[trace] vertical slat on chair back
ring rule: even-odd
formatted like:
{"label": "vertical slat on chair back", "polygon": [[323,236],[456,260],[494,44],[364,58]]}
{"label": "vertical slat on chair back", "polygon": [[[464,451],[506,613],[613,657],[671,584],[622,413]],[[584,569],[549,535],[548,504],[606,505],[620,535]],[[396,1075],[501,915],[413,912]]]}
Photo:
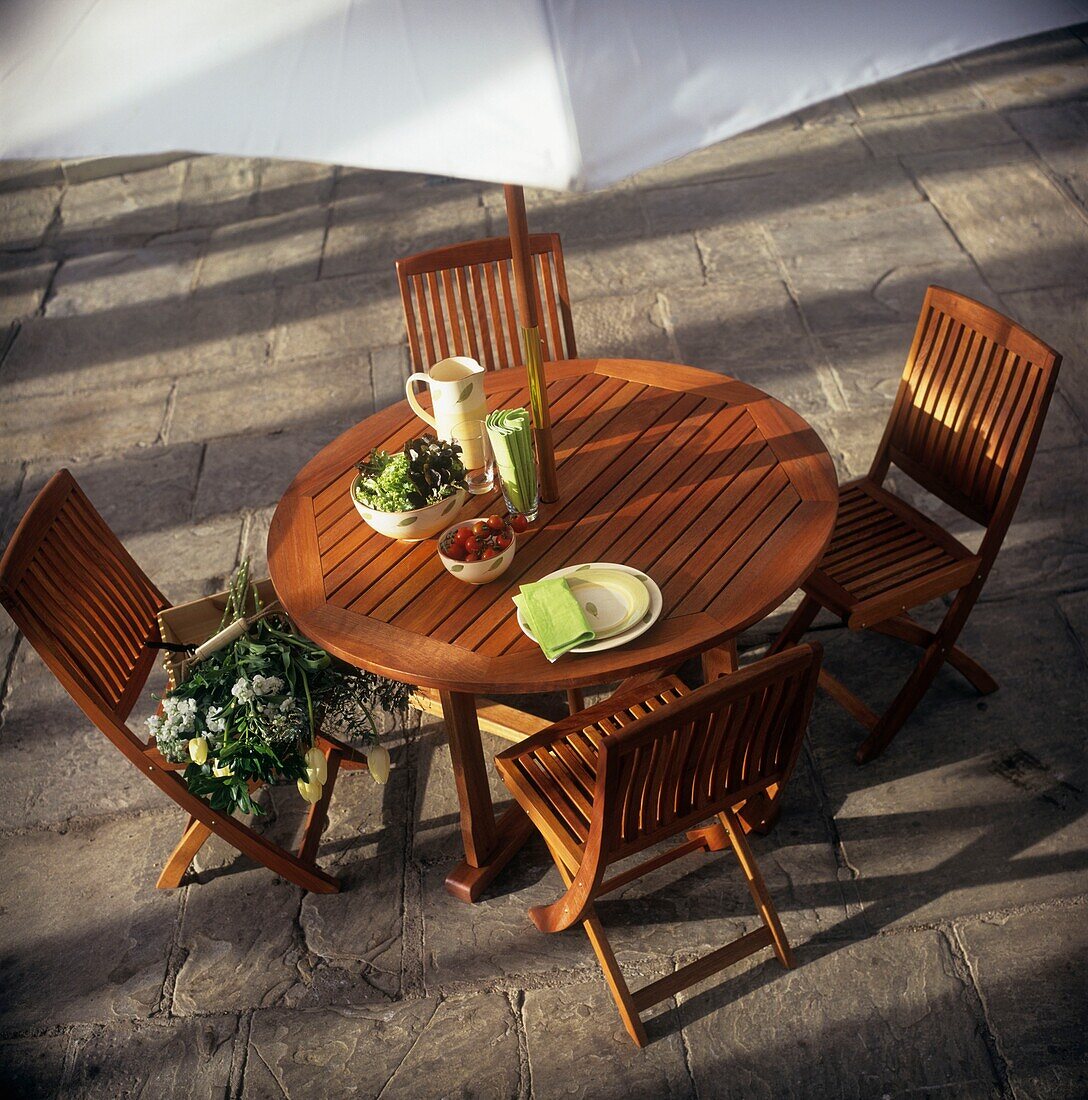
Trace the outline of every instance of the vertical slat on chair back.
{"label": "vertical slat on chair back", "polygon": [[155,661],[156,652],[144,646],[148,637],[157,635],[157,612],[168,604],[111,531],[67,470],[60,470],[40,492],[20,524],[0,563],[0,601],[48,666],[83,706],[80,693],[122,722],[129,713]]}
{"label": "vertical slat on chair back", "polygon": [[674,702],[663,696],[631,711],[631,726],[601,741],[602,768],[609,777],[602,807],[594,804],[593,813],[606,819],[604,834],[612,839],[608,859],[640,850],[727,807],[738,792],[753,793],[773,783],[783,784],[792,772],[804,732],[820,662],[820,647],[805,645],[767,659],[737,673],[717,680]]}
{"label": "vertical slat on chair back", "polygon": [[934,494],[973,520],[987,526],[998,512],[1014,505],[1034,450],[1060,363],[1060,356],[1010,319],[975,301],[939,287],[929,287],[889,424],[872,472],[883,478],[889,460]]}
{"label": "vertical slat on chair back", "polygon": [[[477,359],[489,370],[525,365],[518,325],[509,238],[500,236],[428,251],[397,261],[396,265],[414,371],[422,371],[447,356],[464,355]],[[531,234],[529,250],[534,262],[541,337],[546,361],[577,357],[577,351],[560,240],[557,234]]]}

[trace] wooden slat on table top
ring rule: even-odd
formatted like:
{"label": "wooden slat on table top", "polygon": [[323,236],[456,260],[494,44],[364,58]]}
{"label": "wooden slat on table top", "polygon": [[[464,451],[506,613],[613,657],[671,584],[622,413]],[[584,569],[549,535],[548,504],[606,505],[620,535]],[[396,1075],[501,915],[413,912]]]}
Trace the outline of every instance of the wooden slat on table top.
{"label": "wooden slat on table top", "polygon": [[[433,539],[414,544],[395,542],[374,533],[357,517],[348,492],[356,461],[374,445],[390,450],[424,428],[403,403],[376,415],[334,441],[303,470],[277,510],[270,539],[270,569],[288,608],[302,614],[300,625],[339,656],[403,679],[458,690],[547,690],[638,670],[723,640],[781,602],[814,566],[831,535],[837,499],[834,471],[818,437],[797,415],[743,382],[691,368],[643,361],[581,360],[548,365],[549,391],[561,491],[560,502],[543,506],[539,523],[519,540],[514,563],[502,578],[480,588],[463,584],[441,567]],[[596,560],[621,561],[647,572],[662,587],[664,616],[636,643],[598,655],[565,658],[552,667],[518,629],[511,596],[519,585],[567,565]],[[490,408],[508,407],[528,400],[521,370],[490,372],[485,380]],[[500,495],[470,499],[461,520],[502,510]],[[297,579],[285,550],[308,557]]]}

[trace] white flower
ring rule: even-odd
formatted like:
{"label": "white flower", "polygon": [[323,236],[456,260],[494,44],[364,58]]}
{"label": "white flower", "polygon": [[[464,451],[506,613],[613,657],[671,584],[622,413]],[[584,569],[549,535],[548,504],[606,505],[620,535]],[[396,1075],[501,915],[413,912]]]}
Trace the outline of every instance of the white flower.
{"label": "white flower", "polygon": [[217,777],[229,777],[233,776],[233,772],[229,764],[222,764],[217,760],[213,763],[212,770],[213,775]]}
{"label": "white flower", "polygon": [[222,709],[212,705],[208,710],[205,716],[205,726],[208,731],[212,733],[221,733],[225,731],[226,719],[222,716]]}
{"label": "white flower", "polygon": [[146,719],[146,724],[151,735],[158,739],[161,733],[163,722],[162,718],[157,715],[154,715]]}
{"label": "white flower", "polygon": [[309,781],[324,784],[327,779],[327,759],[320,749],[315,746],[308,750],[305,757],[307,765],[307,774]]}
{"label": "white flower", "polygon": [[252,686],[254,694],[258,696],[262,696],[279,693],[283,689],[284,683],[282,679],[274,676],[267,677],[260,674],[255,674],[252,681]]}
{"label": "white flower", "polygon": [[390,772],[390,754],[384,746],[379,744],[365,749],[369,770],[372,777],[378,784],[385,784],[388,780]]}
{"label": "white flower", "polygon": [[249,681],[243,677],[238,679],[231,689],[233,696],[242,702],[250,702],[254,697],[254,691]]}
{"label": "white flower", "polygon": [[301,795],[308,803],[313,804],[317,802],[320,798],[322,793],[322,784],[315,781],[310,781],[300,778],[297,782],[298,789]]}

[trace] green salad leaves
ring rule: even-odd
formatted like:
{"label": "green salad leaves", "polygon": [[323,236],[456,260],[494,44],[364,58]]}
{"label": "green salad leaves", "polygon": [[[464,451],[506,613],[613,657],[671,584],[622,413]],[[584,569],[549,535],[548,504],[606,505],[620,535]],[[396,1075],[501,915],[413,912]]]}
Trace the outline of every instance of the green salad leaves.
{"label": "green salad leaves", "polygon": [[466,474],[459,445],[426,435],[408,441],[401,452],[391,455],[381,450],[374,450],[368,459],[357,464],[360,475],[354,486],[355,497],[365,505],[379,512],[398,512],[415,510],[438,502],[467,487]]}

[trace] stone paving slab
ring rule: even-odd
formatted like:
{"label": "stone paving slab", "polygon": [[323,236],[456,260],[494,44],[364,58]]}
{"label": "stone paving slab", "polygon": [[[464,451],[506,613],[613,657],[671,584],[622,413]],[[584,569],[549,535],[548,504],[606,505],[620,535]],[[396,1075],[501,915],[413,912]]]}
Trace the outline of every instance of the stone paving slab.
{"label": "stone paving slab", "polygon": [[380,194],[342,200],[334,207],[321,267],[322,275],[328,277],[365,273],[387,273],[395,260],[429,248],[487,235],[487,217],[481,202],[478,186],[458,182],[407,191],[400,191],[390,198]]}
{"label": "stone paving slab", "polygon": [[1088,203],[1088,104],[1075,102],[1030,108],[1011,112],[1010,119],[1017,130],[1039,154],[1045,163],[1084,205]]}
{"label": "stone paving slab", "polygon": [[952,286],[987,304],[998,305],[997,300],[937,213],[929,204],[911,204],[849,217],[814,217],[803,214],[780,222],[769,231],[809,327],[817,333],[915,320],[928,285]]}
{"label": "stone paving slab", "polygon": [[876,157],[894,157],[962,149],[1017,141],[1017,131],[999,113],[969,108],[963,109],[949,109],[937,114],[918,114],[874,116],[867,115],[858,124],[857,128]]}
{"label": "stone paving slab", "polygon": [[0,987],[7,991],[0,1009],[0,1032],[6,1034],[72,1023],[111,1022],[120,1018],[145,1017],[159,1007],[180,899],[177,894],[154,890],[154,880],[174,841],[180,814],[128,815],[56,830],[35,830],[4,837],[5,872],[0,881]]}
{"label": "stone paving slab", "polygon": [[67,1036],[8,1041],[0,1041],[0,1080],[7,1088],[24,1100],[44,1100],[57,1095],[64,1076],[65,1060],[71,1042]]}
{"label": "stone paving slab", "polygon": [[[1015,906],[1039,904],[1079,893],[1086,878],[1088,841],[1083,744],[1071,731],[1083,729],[1088,713],[1082,656],[1053,604],[1004,601],[978,605],[962,637],[962,647],[994,675],[1001,687],[983,700],[947,667],[884,755],[860,769],[850,761],[862,731],[836,705],[818,698],[810,732],[825,790],[866,917],[875,930],[893,924],[914,924]],[[919,651],[891,641],[842,631],[824,637],[827,666],[880,710],[903,681]]]}
{"label": "stone paving slab", "polygon": [[178,207],[187,166],[185,161],[178,161],[158,168],[71,184],[66,189],[61,204],[58,237],[68,241],[101,238],[113,239],[167,232],[178,227]]}
{"label": "stone paving slab", "polygon": [[839,1096],[861,1100],[874,1096],[949,1095],[960,1097],[1000,1096],[999,1079],[979,1029],[981,1014],[966,968],[941,932],[925,930],[873,938],[844,948],[800,947],[797,969],[784,973],[776,959],[753,956],[729,980],[709,990],[681,994],[679,1014],[698,1096],[734,1097]]}
{"label": "stone paving slab", "polygon": [[262,370],[267,358],[273,321],[273,295],[269,292],[212,300],[169,300],[164,304],[121,304],[86,315],[58,318],[34,318],[23,323],[0,377],[0,394],[6,398],[99,391],[103,404],[116,395],[116,387],[135,387],[147,379],[168,380],[203,371],[228,370],[232,372]]}
{"label": "stone paving slab", "polygon": [[963,245],[969,250],[988,282],[999,292],[1067,284],[1080,285],[1088,260],[1088,226],[1082,212],[1073,207],[1042,169],[1011,144],[961,152],[953,151],[905,160]]}
{"label": "stone paving slab", "polygon": [[681,1037],[675,1033],[659,1035],[652,1025],[661,1007],[645,1013],[655,1041],[641,1051],[634,1047],[625,1030],[603,981],[597,981],[527,991],[523,1002],[529,1065],[532,1076],[533,1095],[540,1098],[593,1096],[604,1100],[623,1097],[657,1097],[686,1098],[696,1096]]}
{"label": "stone paving slab", "polygon": [[247,1100],[281,1097],[299,1100],[317,1095],[402,1098],[420,1100],[458,1095],[500,1099],[518,1095],[521,1077],[517,1024],[509,999],[498,993],[466,998],[418,1000],[401,1004],[354,1009],[296,1012],[272,1011],[255,1014],[250,1035],[250,1053],[242,1096]]}
{"label": "stone paving slab", "polygon": [[46,311],[48,317],[67,317],[93,314],[124,306],[153,305],[186,296],[191,289],[202,247],[194,241],[180,241],[148,248],[110,251],[73,258],[64,263],[53,283]]}
{"label": "stone paving slab", "polygon": [[[27,1096],[686,1096],[835,1095],[1072,1096],[1084,1092],[1083,920],[1088,880],[1083,743],[1088,636],[1084,463],[1088,433],[1085,162],[1088,25],[994,48],[833,99],[595,194],[528,193],[531,228],[562,233],[580,352],[691,362],[762,386],[810,419],[845,476],[864,473],[885,425],[926,283],[938,280],[996,305],[1065,354],[1063,374],[1018,514],[962,642],[1002,683],[984,700],[946,669],[888,752],[863,769],[851,762],[860,731],[823,697],[778,827],[752,843],[800,962],[788,975],[767,951],[650,1012],[651,1047],[639,1053],[626,1037],[583,933],[540,934],[525,911],[562,889],[543,847],[531,844],[473,908],[452,901],[442,881],[460,854],[457,802],[442,723],[415,714],[397,730],[383,717],[395,770],[382,789],[364,775],[341,777],[319,859],[344,880],[341,894],[309,896],[213,840],[179,892],[153,889],[185,817],[114,753],[0,616],[0,989],[0,1054],[0,1080]],[[262,569],[271,510],[296,471],[348,423],[401,399],[410,365],[392,260],[417,250],[506,229],[501,186],[311,164],[175,153],[152,158],[0,163],[0,527],[6,534],[51,472],[67,463],[152,578],[176,601],[219,589],[243,555]],[[678,861],[600,903],[603,922],[635,987],[756,926],[751,902],[728,852]],[[832,631],[819,623],[830,668],[881,706],[918,655],[891,640]],[[258,827],[291,843],[305,808],[290,788],[261,795],[269,811]],[[975,547],[980,532],[895,473],[891,485]],[[774,635],[797,596],[741,639],[746,661]],[[566,704],[556,696],[503,700],[558,717]],[[155,704],[156,680],[133,711],[134,729]],[[943,605],[920,613],[933,626]]]}
{"label": "stone paving slab", "polygon": [[976,982],[989,1024],[995,1031],[997,1052],[1017,1097],[1083,1097],[1088,1091],[1088,1055],[1084,1041],[1088,1012],[1081,964],[1088,949],[1088,923],[1083,905],[1040,912],[1027,912],[957,924],[956,931]]}
{"label": "stone paving slab", "polygon": [[321,262],[328,219],[327,211],[314,207],[223,226],[211,232],[196,281],[196,288],[201,294],[218,295],[290,284],[312,282],[317,278]]}
{"label": "stone paving slab", "polygon": [[40,307],[57,267],[56,263],[35,253],[25,257],[17,257],[12,254],[0,261],[0,329],[16,321],[33,315]]}
{"label": "stone paving slab", "polygon": [[229,1017],[206,1017],[197,1021],[168,1021],[124,1027],[117,1030],[93,1035],[79,1046],[72,1071],[65,1079],[62,1095],[83,1100],[105,1100],[133,1096],[221,1096],[228,1093],[231,1084],[233,1061],[237,1057],[238,1019]]}
{"label": "stone paving slab", "polygon": [[25,250],[38,248],[57,214],[57,207],[62,193],[60,187],[51,186],[16,190],[0,193],[0,246],[5,250]]}
{"label": "stone paving slab", "polygon": [[[85,717],[28,645],[21,644],[8,673],[3,733],[0,739],[0,765],[9,795],[0,802],[0,829],[17,829],[29,826],[56,825],[74,817],[143,809],[160,809],[169,804],[165,796],[119,755],[102,734]],[[138,715],[131,722],[136,727]]]}

